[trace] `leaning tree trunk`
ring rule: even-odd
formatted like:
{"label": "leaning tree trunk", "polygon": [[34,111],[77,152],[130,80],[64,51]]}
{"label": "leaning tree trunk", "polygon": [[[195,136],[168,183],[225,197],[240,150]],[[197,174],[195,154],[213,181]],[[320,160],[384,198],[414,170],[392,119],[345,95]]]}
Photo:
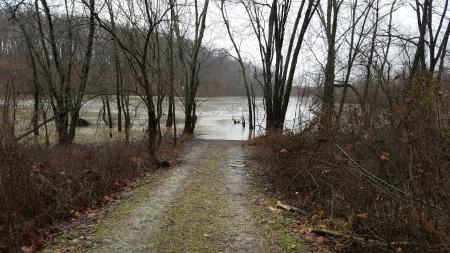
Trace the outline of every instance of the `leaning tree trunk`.
{"label": "leaning tree trunk", "polygon": [[129,107],[129,95],[125,95],[122,91],[121,94],[121,101],[124,118],[124,123],[125,137],[127,144],[129,141],[130,137],[131,119]]}
{"label": "leaning tree trunk", "polygon": [[109,137],[112,138],[113,136],[112,134],[113,124],[111,112],[110,102],[109,100],[109,96],[103,96],[105,97],[104,101],[106,109],[107,117],[107,121],[109,133]]}

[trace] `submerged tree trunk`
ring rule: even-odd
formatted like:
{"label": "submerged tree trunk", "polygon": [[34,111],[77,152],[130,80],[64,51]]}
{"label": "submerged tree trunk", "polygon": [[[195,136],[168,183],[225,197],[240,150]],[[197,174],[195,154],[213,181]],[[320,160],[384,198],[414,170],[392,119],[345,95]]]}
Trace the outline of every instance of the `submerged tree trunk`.
{"label": "submerged tree trunk", "polygon": [[172,118],[173,116],[173,121],[172,119],[173,125],[173,144],[175,145],[177,142],[177,129],[176,118],[175,105],[174,103]]}
{"label": "submerged tree trunk", "polygon": [[[185,112],[185,124],[183,134],[192,134],[194,131],[197,117],[195,113],[195,100],[197,89],[199,85],[199,71],[200,67],[199,60],[199,56],[206,26],[206,20],[209,4],[209,0],[204,0],[203,10],[199,12],[198,0],[194,0],[195,12],[195,28],[194,26],[195,35],[190,52],[185,52],[181,43],[186,40],[182,36],[178,25],[176,23],[174,29],[177,37],[178,45],[179,57],[184,70],[185,78],[184,76],[185,92],[184,96]],[[176,5],[175,0],[170,0],[172,18],[177,16],[174,9]]]}
{"label": "submerged tree trunk", "polygon": [[222,1],[220,6],[222,17],[224,21],[229,37],[233,45],[233,47],[237,55],[236,59],[239,63],[241,68],[241,72],[244,83],[244,86],[246,94],[248,106],[249,118],[249,126],[250,130],[254,129],[255,128],[254,123],[254,110],[255,110],[253,102],[252,103],[253,90],[250,86],[248,78],[246,71],[246,67],[244,63],[244,61],[240,53],[240,51],[237,45],[231,32],[231,30],[227,13],[224,5],[225,3],[226,2]]}
{"label": "submerged tree trunk", "polygon": [[162,139],[161,119],[163,112],[162,104],[164,100],[164,96],[160,95],[163,93],[161,92],[159,92],[157,100],[157,128],[158,136],[157,143],[158,145],[161,143]]}
{"label": "submerged tree trunk", "polygon": [[169,101],[168,108],[168,114],[166,122],[166,127],[169,128],[173,126],[174,103],[174,100],[173,95],[169,95],[168,103]]}
{"label": "submerged tree trunk", "polygon": [[104,100],[107,117],[107,121],[109,133],[109,137],[112,138],[113,136],[112,134],[113,124],[111,112],[109,96],[104,96]]}
{"label": "submerged tree trunk", "polygon": [[122,89],[121,86],[120,82],[121,81],[117,82],[116,91],[116,100],[117,112],[117,116],[118,132],[122,132],[122,112],[121,95],[122,91],[120,90]]}
{"label": "submerged tree trunk", "polygon": [[88,80],[93,52],[93,48],[95,31],[95,0],[90,0],[89,3],[89,31],[86,48],[84,52],[84,57],[81,72],[81,78],[79,87],[78,91],[74,92],[73,107],[72,115],[70,123],[69,132],[69,140],[71,144],[75,136],[76,124],[79,117],[79,112],[81,109],[82,100],[85,92]]}
{"label": "submerged tree trunk", "polygon": [[124,118],[124,122],[125,138],[127,143],[129,142],[130,138],[131,120],[129,108],[129,95],[125,95],[122,91],[121,96],[121,102]]}
{"label": "submerged tree trunk", "polygon": [[[257,79],[263,88],[266,117],[266,132],[278,132],[283,130],[284,122],[289,101],[293,82],[301,47],[311,20],[319,4],[319,1],[309,0],[311,1],[303,0],[298,2],[295,20],[292,26],[287,29],[287,24],[288,16],[293,12],[289,11],[292,6],[293,0],[284,1],[272,0],[263,4],[252,1],[241,1],[250,21],[253,32],[257,39],[260,54],[262,70],[262,80]],[[268,13],[268,15],[261,15],[261,13]],[[300,20],[304,20],[301,25]]]}
{"label": "submerged tree trunk", "polygon": [[186,134],[193,134],[195,127],[196,116],[195,113],[195,102],[188,104],[187,106],[186,104],[185,111],[185,123],[183,133]]}
{"label": "submerged tree trunk", "polygon": [[[167,73],[166,84],[168,88],[168,111],[166,123],[166,127],[168,130],[173,127],[173,141],[175,145],[177,138],[176,133],[175,110],[175,93],[174,88],[175,82],[174,84],[175,77],[174,54],[174,32],[175,26],[174,22],[178,22],[175,19],[174,13],[175,12],[171,11],[171,18],[168,22],[169,27],[169,31],[167,34],[167,43],[168,45],[166,57],[166,65]],[[172,5],[174,3],[168,3]]]}
{"label": "submerged tree trunk", "polygon": [[[75,136],[76,125],[81,107],[83,98],[88,80],[92,56],[95,31],[95,0],[90,0],[85,3],[89,8],[88,29],[87,43],[84,49],[84,54],[81,58],[81,65],[80,82],[76,90],[74,89],[71,78],[73,73],[73,65],[75,61],[73,54],[74,40],[73,26],[72,21],[74,17],[73,14],[68,15],[68,6],[66,1],[66,10],[69,21],[67,31],[67,40],[58,40],[56,36],[57,29],[55,29],[54,16],[51,12],[47,0],[40,0],[46,21],[47,26],[45,30],[41,18],[38,0],[35,0],[35,9],[37,14],[38,28],[40,36],[41,46],[44,54],[45,64],[43,64],[45,74],[48,82],[53,112],[55,116],[55,123],[58,135],[58,144],[71,144]],[[52,69],[56,69],[56,74],[52,74]],[[48,45],[51,50],[46,50]],[[69,51],[69,55],[65,54]],[[52,80],[56,77],[56,81]],[[67,61],[67,66],[64,65]]]}

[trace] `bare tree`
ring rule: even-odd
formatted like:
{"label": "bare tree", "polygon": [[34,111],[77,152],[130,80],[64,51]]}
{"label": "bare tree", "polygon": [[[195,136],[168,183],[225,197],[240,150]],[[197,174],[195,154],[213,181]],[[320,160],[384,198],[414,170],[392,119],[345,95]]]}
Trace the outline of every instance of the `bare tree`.
{"label": "bare tree", "polygon": [[[413,62],[411,68],[411,77],[417,74],[418,69],[423,71],[428,70],[433,74],[439,65],[438,74],[438,80],[440,81],[442,74],[444,62],[450,31],[450,19],[446,18],[448,7],[448,0],[445,0],[445,3],[441,13],[436,13],[439,11],[435,6],[433,0],[416,0],[414,8],[417,18],[417,24],[419,32],[419,36]],[[435,26],[434,22],[436,14],[441,16],[436,18],[438,18],[437,27]],[[439,36],[444,35],[439,46]],[[428,68],[426,63],[427,59],[427,52],[429,61]],[[425,50],[427,46],[429,50]]]}
{"label": "bare tree", "polygon": [[334,97],[335,81],[336,47],[336,38],[339,12],[343,1],[337,0],[328,0],[326,4],[326,10],[325,12],[319,4],[319,15],[323,28],[324,26],[327,44],[327,62],[325,68],[325,76],[322,100],[322,111],[320,117],[320,127],[323,132],[327,132],[332,129],[332,123],[335,113],[334,107],[335,101]]}
{"label": "bare tree", "polygon": [[[58,134],[58,143],[63,144],[72,143],[75,136],[76,123],[79,117],[79,113],[89,76],[94,41],[95,29],[94,15],[95,1],[91,0],[88,2],[89,10],[86,27],[88,34],[86,38],[75,37],[75,27],[72,21],[74,18],[74,2],[65,1],[65,5],[66,14],[65,19],[64,38],[58,39],[56,30],[55,17],[46,0],[36,0],[34,4],[35,9],[40,40],[41,54],[43,60],[42,66],[48,88],[51,103],[55,119],[55,123]],[[82,58],[77,80],[73,80],[74,72],[76,57]],[[82,55],[75,56],[75,48],[81,49]],[[41,17],[40,6],[43,10],[43,18]],[[87,41],[83,46],[81,45],[83,40]],[[52,74],[56,70],[56,75]],[[75,87],[74,83],[79,83]]]}
{"label": "bare tree", "polygon": [[122,50],[137,81],[142,92],[139,90],[133,91],[140,96],[145,104],[147,110],[148,122],[147,127],[149,151],[150,158],[155,160],[158,131],[158,124],[159,120],[158,113],[153,100],[153,95],[158,95],[158,91],[153,84],[153,77],[150,69],[155,67],[151,63],[152,58],[150,54],[152,39],[154,39],[155,31],[165,17],[170,8],[162,9],[157,9],[160,5],[159,0],[155,3],[148,0],[139,3],[143,5],[139,7],[140,13],[137,13],[134,1],[127,2],[128,6],[124,7],[119,4],[118,7],[127,21],[128,29],[122,29],[120,33],[112,27],[111,23],[104,20],[100,17],[99,13],[95,13],[95,17],[99,25],[112,36]]}
{"label": "bare tree", "polygon": [[177,137],[176,115],[175,108],[176,110],[175,99],[175,61],[174,57],[175,57],[174,53],[175,49],[174,46],[175,25],[176,19],[174,11],[171,11],[171,17],[168,22],[168,30],[166,33],[167,50],[166,57],[166,81],[168,100],[168,113],[166,123],[166,127],[169,128],[173,127],[173,141],[176,145]]}
{"label": "bare tree", "polygon": [[[289,101],[292,85],[296,71],[299,54],[305,35],[311,20],[318,6],[319,1],[309,0],[303,0],[299,2],[289,0],[285,1],[273,0],[271,4],[263,2],[253,1],[241,1],[248,15],[252,29],[258,42],[263,75],[263,81],[258,80],[263,87],[266,115],[266,129],[269,131],[283,129],[285,117]],[[287,29],[291,15],[292,8],[296,8],[296,12],[294,22],[291,29]],[[266,19],[264,13],[269,13],[268,19]],[[289,43],[285,43],[286,35]],[[291,31],[289,35],[285,34]]]}
{"label": "bare tree", "polygon": [[184,89],[185,123],[183,134],[191,134],[194,132],[195,126],[197,120],[195,99],[200,82],[199,77],[200,66],[199,65],[199,55],[203,39],[206,26],[206,20],[209,4],[209,0],[205,0],[201,10],[197,0],[194,0],[194,38],[192,39],[192,43],[185,43],[185,39],[182,35],[179,23],[179,17],[176,8],[177,4],[175,0],[170,0],[173,14],[172,17],[176,17],[177,22],[175,26],[175,32],[177,37],[178,55],[180,59],[181,65],[184,70]]}
{"label": "bare tree", "polygon": [[[23,1],[13,4],[9,2],[5,1],[5,7],[11,16],[11,19],[15,21],[18,25],[22,34],[23,34],[26,44],[28,56],[30,60],[32,72],[33,78],[32,76],[33,98],[34,102],[33,109],[32,125],[34,130],[34,134],[35,136],[39,135],[39,128],[37,127],[39,123],[39,115],[40,93],[40,87],[38,77],[38,69],[36,57],[36,50],[34,45],[36,41],[31,31],[27,29],[29,20],[24,17],[19,17],[20,14],[19,9],[24,3]],[[25,16],[29,16],[33,15],[33,11],[28,8],[25,11]]]}
{"label": "bare tree", "polygon": [[[337,87],[342,87],[343,89],[339,106],[338,112],[336,117],[339,124],[344,107],[347,95],[348,88],[355,88],[350,85],[350,78],[353,70],[354,64],[358,56],[361,55],[361,49],[362,45],[370,30],[366,26],[370,11],[373,5],[373,1],[368,2],[365,6],[360,15],[357,15],[358,1],[358,0],[351,3],[350,10],[351,17],[350,26],[350,38],[347,38],[348,46],[347,67],[346,65],[344,80],[342,80],[341,84],[336,84]],[[358,24],[361,22],[360,28],[358,30]],[[393,5],[395,5],[395,0]]]}
{"label": "bare tree", "polygon": [[[113,47],[114,69],[115,73],[116,89],[116,102],[118,114],[117,115],[117,123],[118,131],[121,132],[122,130],[122,102],[121,104],[123,93],[122,88],[123,90],[122,81],[123,81],[121,69],[121,61],[116,40],[114,38]],[[105,2],[108,9],[109,16],[111,24],[111,29],[117,34],[116,27],[116,22],[112,2],[112,0],[109,0]]]}
{"label": "bare tree", "polygon": [[234,50],[237,56],[238,57],[234,57],[238,62],[241,68],[241,73],[244,84],[245,91],[247,99],[249,115],[249,124],[250,122],[249,129],[254,129],[255,128],[254,124],[256,119],[254,102],[253,99],[254,95],[253,92],[247,71],[247,67],[245,64],[239,49],[233,36],[231,30],[228,15],[225,6],[225,0],[221,0],[220,7],[221,12],[223,20],[225,24],[229,38],[233,45]]}

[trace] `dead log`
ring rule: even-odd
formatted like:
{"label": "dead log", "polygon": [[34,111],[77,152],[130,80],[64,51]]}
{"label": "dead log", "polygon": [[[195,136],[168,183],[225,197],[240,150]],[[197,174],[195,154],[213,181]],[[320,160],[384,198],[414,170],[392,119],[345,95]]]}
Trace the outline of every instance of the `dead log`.
{"label": "dead log", "polygon": [[280,201],[277,201],[277,207],[279,207],[284,210],[293,212],[298,214],[305,215],[307,214],[307,212],[299,208],[289,205],[285,204]]}

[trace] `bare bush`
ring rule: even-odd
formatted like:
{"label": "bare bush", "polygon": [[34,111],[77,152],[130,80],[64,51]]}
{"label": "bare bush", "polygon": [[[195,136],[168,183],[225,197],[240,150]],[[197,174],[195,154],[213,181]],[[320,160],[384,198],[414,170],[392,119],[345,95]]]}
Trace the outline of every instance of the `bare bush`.
{"label": "bare bush", "polygon": [[[50,150],[41,150],[34,147],[26,148],[12,144],[0,148],[0,251],[14,250],[26,243],[33,243],[38,246],[45,235],[45,229],[56,221],[71,217],[71,211],[101,205],[103,197],[121,189],[127,181],[137,177],[155,168],[148,158],[147,146],[140,144],[132,144],[112,143],[99,146],[91,146],[75,145],[66,147],[62,146],[56,146]],[[160,155],[166,157],[171,154],[171,149],[162,147]]]}
{"label": "bare bush", "polygon": [[[418,75],[390,110],[380,106],[369,115],[349,113],[333,140],[323,139],[314,130],[295,135],[269,136],[256,139],[252,144],[258,147],[253,153],[254,159],[262,162],[261,171],[268,179],[275,190],[281,192],[297,205],[311,212],[310,222],[314,224],[318,223],[365,240],[347,240],[344,248],[360,251],[372,250],[387,251],[400,248],[404,250],[435,252],[448,252],[450,240],[450,217],[448,213],[450,201],[449,191],[450,187],[450,149],[449,127],[440,121],[446,115],[443,111],[445,101],[433,78],[427,75]],[[357,117],[372,117],[370,126],[356,123],[365,121]]]}

